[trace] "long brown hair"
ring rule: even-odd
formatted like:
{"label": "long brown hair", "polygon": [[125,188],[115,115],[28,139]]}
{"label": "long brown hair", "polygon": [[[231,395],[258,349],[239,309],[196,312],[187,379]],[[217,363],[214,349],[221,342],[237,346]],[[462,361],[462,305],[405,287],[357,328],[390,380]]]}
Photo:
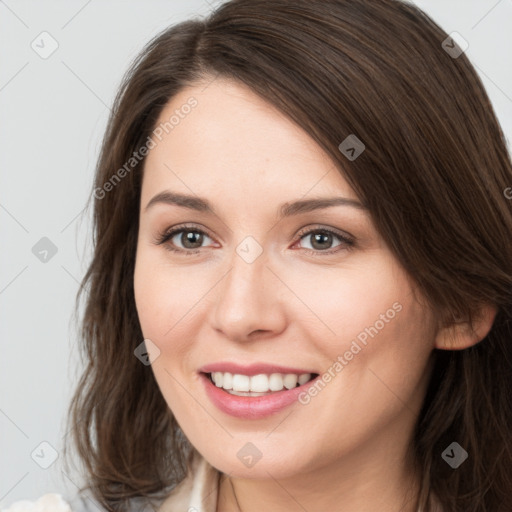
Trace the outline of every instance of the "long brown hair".
{"label": "long brown hair", "polygon": [[[76,299],[88,288],[81,332],[82,352],[86,365],[69,409],[70,435],[85,468],[87,488],[108,511],[122,510],[127,499],[137,496],[163,498],[184,476],[192,449],[160,393],[150,366],[142,365],[133,352],[143,339],[134,302],[133,277],[137,238],[140,194],[144,160],[125,164],[147,141],[164,106],[182,88],[222,77],[242,82],[294,121],[324,149],[371,213],[375,226],[405,270],[417,284],[439,322],[474,318],[482,304],[494,305],[498,312],[488,335],[477,345],[460,351],[434,350],[434,369],[411,447],[422,478],[418,503],[428,512],[435,495],[446,511],[495,512],[512,510],[512,244],[512,202],[504,191],[512,186],[512,165],[503,134],[484,87],[465,54],[452,54],[443,43],[449,35],[416,6],[395,0],[234,0],[224,3],[206,19],[198,18],[172,26],[154,38],[136,59],[123,80],[113,106],[96,171],[94,190],[94,255]],[[452,470],[441,454],[454,441],[470,454],[463,464]],[[340,151],[339,144],[353,133],[365,144],[365,150],[353,161]],[[124,165],[125,171],[120,180],[112,176]]]}

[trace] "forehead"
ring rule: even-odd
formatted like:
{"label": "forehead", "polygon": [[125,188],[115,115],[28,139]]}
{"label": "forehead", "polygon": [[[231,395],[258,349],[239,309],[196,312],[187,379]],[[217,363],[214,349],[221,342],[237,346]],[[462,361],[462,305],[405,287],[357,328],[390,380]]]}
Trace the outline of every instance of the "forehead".
{"label": "forehead", "polygon": [[162,111],[155,126],[159,131],[161,141],[152,136],[156,144],[146,158],[144,169],[144,188],[156,193],[169,186],[175,185],[185,193],[184,186],[201,196],[211,195],[214,190],[239,190],[248,191],[269,201],[273,195],[288,195],[294,199],[308,194],[317,195],[327,192],[329,196],[340,194],[347,198],[358,199],[333,162],[318,144],[301,128],[245,85],[222,79],[217,79],[213,82],[185,88],[172,98]]}

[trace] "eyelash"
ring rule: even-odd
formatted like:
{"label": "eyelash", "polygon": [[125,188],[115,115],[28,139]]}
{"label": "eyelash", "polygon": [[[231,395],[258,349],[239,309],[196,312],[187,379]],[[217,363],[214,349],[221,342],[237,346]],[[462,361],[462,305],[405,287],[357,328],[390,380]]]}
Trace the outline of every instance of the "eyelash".
{"label": "eyelash", "polygon": [[[333,249],[325,250],[303,249],[307,254],[316,256],[329,255],[340,252],[344,248],[341,246],[345,245],[344,250],[351,251],[355,246],[355,241],[354,239],[331,229],[322,227],[307,230],[298,233],[299,241],[303,238],[314,233],[330,234],[339,239],[341,243]],[[205,235],[213,239],[208,233],[192,225],[180,225],[158,235],[154,242],[157,246],[165,244],[165,248],[172,252],[182,254],[186,256],[191,256],[199,253],[202,249],[183,249],[174,247],[170,244],[166,243],[177,234],[183,232],[193,232]]]}

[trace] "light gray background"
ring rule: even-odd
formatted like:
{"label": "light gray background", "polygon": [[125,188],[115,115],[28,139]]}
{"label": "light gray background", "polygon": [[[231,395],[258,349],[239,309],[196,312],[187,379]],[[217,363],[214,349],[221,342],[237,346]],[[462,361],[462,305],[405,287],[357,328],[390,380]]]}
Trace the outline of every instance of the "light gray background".
{"label": "light gray background", "polygon": [[[0,219],[2,247],[0,254],[0,344],[0,508],[22,499],[35,499],[47,492],[58,492],[69,498],[75,494],[79,476],[63,474],[60,457],[46,470],[35,463],[51,459],[51,448],[39,444],[47,441],[59,454],[65,438],[65,414],[77,376],[78,352],[75,326],[72,316],[75,295],[90,258],[91,248],[91,226],[88,218],[80,215],[92,187],[93,171],[110,106],[121,78],[131,61],[151,37],[164,28],[196,14],[204,15],[221,2],[212,0],[164,1],[44,1],[0,0],[0,116],[0,166],[1,174]],[[456,30],[469,42],[466,52],[482,78],[509,142],[512,138],[512,0],[417,0],[416,4],[423,9],[449,33]],[[48,31],[60,46],[49,58],[43,60],[30,45],[44,31]],[[57,253],[44,264],[33,254],[32,247],[43,237],[48,237],[57,248]]]}

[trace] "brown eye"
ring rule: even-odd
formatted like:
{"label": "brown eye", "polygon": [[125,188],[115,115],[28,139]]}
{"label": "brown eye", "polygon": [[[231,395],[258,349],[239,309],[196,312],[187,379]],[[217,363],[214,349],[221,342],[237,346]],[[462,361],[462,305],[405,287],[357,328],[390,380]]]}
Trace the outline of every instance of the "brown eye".
{"label": "brown eye", "polygon": [[[307,253],[314,254],[322,254],[320,253],[331,254],[335,253],[344,249],[352,249],[355,243],[354,239],[340,233],[335,232],[329,229],[324,228],[320,229],[318,228],[303,232],[300,235],[300,240],[309,240],[310,248],[306,247],[305,249]],[[336,239],[340,241],[336,245],[332,245]],[[335,250],[331,250],[334,246]]]}
{"label": "brown eye", "polygon": [[193,226],[179,226],[160,234],[155,242],[158,245],[164,245],[166,249],[175,252],[186,254],[186,255],[197,254],[203,246],[205,239],[212,240],[204,231]]}
{"label": "brown eye", "polygon": [[[204,238],[204,234],[198,231],[187,230],[183,230],[176,233],[182,235],[178,239],[183,245],[184,248],[189,249],[196,249],[201,247]],[[173,239],[176,235],[170,238]]]}
{"label": "brown eye", "polygon": [[329,249],[333,242],[334,235],[324,232],[318,232],[316,233],[307,235],[305,238],[309,239],[311,244],[312,248],[319,250]]}

